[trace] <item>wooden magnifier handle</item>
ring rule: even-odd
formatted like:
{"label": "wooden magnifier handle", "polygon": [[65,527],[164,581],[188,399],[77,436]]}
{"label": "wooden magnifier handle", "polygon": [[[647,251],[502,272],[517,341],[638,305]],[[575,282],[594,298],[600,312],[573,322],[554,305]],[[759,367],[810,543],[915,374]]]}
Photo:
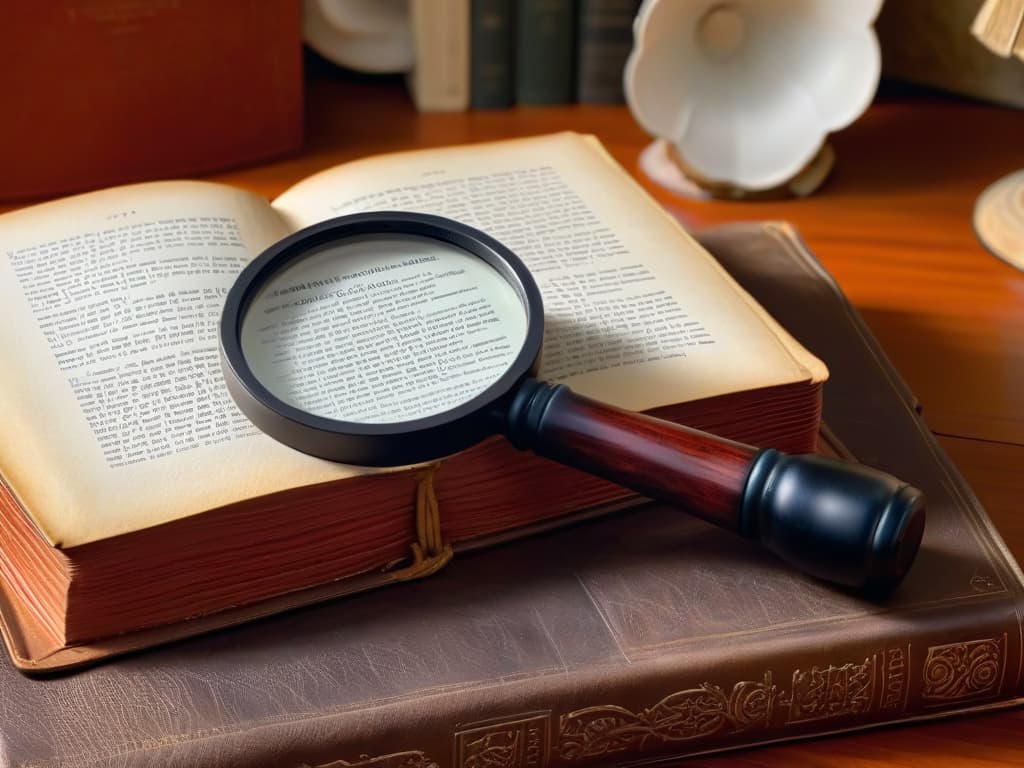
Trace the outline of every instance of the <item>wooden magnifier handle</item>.
{"label": "wooden magnifier handle", "polygon": [[719,526],[760,541],[768,549],[805,572],[836,583],[875,593],[888,592],[902,580],[918,550],[925,522],[924,497],[920,491],[886,473],[863,466],[814,455],[789,456],[772,449],[763,450],[644,415],[619,409],[573,393],[568,387],[526,379],[508,408],[506,434],[514,445],[618,483],[651,498],[669,503]]}

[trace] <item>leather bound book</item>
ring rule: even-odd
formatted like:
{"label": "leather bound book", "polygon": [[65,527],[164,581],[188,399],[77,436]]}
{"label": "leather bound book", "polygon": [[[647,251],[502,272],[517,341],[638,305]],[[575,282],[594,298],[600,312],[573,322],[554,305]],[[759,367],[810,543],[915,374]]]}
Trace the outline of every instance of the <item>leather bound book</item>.
{"label": "leather bound book", "polygon": [[516,8],[515,57],[515,88],[516,100],[519,105],[543,105],[568,103],[574,101],[575,79],[574,71],[576,30],[575,6],[573,0],[520,0]]}
{"label": "leather bound book", "polygon": [[577,86],[577,100],[581,103],[625,103],[623,82],[625,66],[633,45],[633,22],[640,5],[639,0],[579,0],[578,15],[577,64],[576,70]]}
{"label": "leather bound book", "polygon": [[586,766],[660,759],[996,707],[1022,700],[1021,619],[1024,602],[1022,575],[974,496],[928,432],[908,390],[833,282],[786,225],[730,225],[704,233],[702,240],[734,276],[832,369],[823,399],[832,447],[907,478],[929,494],[929,523],[920,555],[903,586],[884,603],[869,602],[799,575],[751,545],[661,506],[651,505],[485,551],[458,552],[449,567],[429,579],[372,592],[120,659],[62,678],[35,681],[0,660],[0,752],[9,766],[372,766],[376,767]]}
{"label": "leather bound book", "polygon": [[514,68],[515,64],[514,23],[515,3],[511,0],[472,0],[470,11],[470,106],[474,108],[506,108],[514,104]]}

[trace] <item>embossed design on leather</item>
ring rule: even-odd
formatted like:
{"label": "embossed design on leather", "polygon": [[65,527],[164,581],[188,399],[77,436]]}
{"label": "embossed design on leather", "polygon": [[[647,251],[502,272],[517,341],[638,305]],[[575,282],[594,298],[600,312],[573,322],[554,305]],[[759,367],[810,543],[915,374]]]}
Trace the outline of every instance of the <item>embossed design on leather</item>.
{"label": "embossed design on leather", "polygon": [[806,671],[795,670],[792,679],[792,691],[789,701],[789,712],[786,723],[792,724],[866,713],[871,710],[875,690],[877,654],[867,658],[861,663],[849,663],[838,667],[833,665],[823,668],[815,666]]}
{"label": "embossed design on leather", "polygon": [[908,689],[908,668],[911,645],[904,647],[886,649],[884,653],[884,677],[882,687],[882,698],[879,706],[880,710],[885,711],[893,710],[906,711]]}
{"label": "embossed design on leather", "polygon": [[998,694],[1004,671],[1006,642],[1007,638],[1005,633],[1000,637],[929,647],[923,670],[924,689],[922,695],[926,705],[935,706],[949,702],[983,698]]}
{"label": "embossed design on leather", "polygon": [[454,765],[460,768],[542,768],[548,764],[550,753],[550,712],[524,714],[511,720],[491,721],[463,726],[455,733]]}
{"label": "embossed design on leather", "polygon": [[653,706],[636,713],[622,707],[611,705],[584,708],[561,716],[557,749],[562,759],[571,760],[607,755],[631,749],[643,749],[651,740],[666,743],[703,738],[723,731],[731,733],[767,727],[770,723],[777,692],[769,671],[761,682],[747,681],[737,683],[728,695],[721,687],[706,682],[695,688],[670,694]]}
{"label": "embossed design on leather", "polygon": [[[343,760],[338,760],[311,767],[315,768],[439,768],[438,764],[420,751],[406,751],[375,757],[371,757],[367,755],[361,755],[358,760],[351,762]],[[299,768],[308,768],[306,765]]]}

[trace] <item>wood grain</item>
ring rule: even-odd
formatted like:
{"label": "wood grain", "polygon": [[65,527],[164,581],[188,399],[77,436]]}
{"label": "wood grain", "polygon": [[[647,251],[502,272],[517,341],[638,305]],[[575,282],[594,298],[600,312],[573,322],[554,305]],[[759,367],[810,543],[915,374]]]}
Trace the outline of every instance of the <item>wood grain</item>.
{"label": "wood grain", "polygon": [[529,407],[516,419],[515,432],[536,453],[617,483],[651,498],[668,502],[727,530],[740,531],[741,499],[752,462],[757,452],[755,448],[642,414],[627,411],[584,397],[563,386],[550,389],[552,394],[537,411],[533,424]]}
{"label": "wood grain", "polygon": [[[922,404],[926,418],[988,509],[1017,558],[1024,557],[1024,378],[1024,275],[986,252],[973,236],[971,214],[975,198],[989,183],[1024,164],[1024,113],[933,96],[877,102],[860,121],[834,138],[837,166],[822,190],[805,200],[745,202],[700,202],[678,198],[642,178],[638,180],[689,228],[742,219],[784,219],[794,223],[864,317]],[[307,138],[304,153],[284,161],[209,177],[271,198],[309,174],[338,163],[376,153],[570,130],[595,133],[625,167],[638,176],[637,157],[649,140],[622,106],[573,106],[423,115],[415,113],[402,87],[392,82],[343,82],[324,79],[310,82],[307,98]],[[780,746],[688,762],[690,766],[991,766],[1024,763],[1024,711],[1007,712]]]}

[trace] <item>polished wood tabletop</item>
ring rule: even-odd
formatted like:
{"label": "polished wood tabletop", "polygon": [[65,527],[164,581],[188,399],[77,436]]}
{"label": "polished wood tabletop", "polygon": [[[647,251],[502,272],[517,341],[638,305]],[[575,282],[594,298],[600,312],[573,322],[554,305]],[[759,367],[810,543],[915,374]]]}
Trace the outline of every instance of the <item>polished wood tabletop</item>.
{"label": "polished wood tabletop", "polygon": [[[990,182],[1024,166],[1024,113],[933,95],[883,96],[852,126],[832,138],[837,164],[823,187],[807,199],[752,202],[700,201],[678,197],[645,178],[636,163],[649,140],[624,107],[570,106],[438,114],[417,114],[399,81],[324,77],[310,81],[307,93],[307,142],[301,155],[256,167],[214,175],[210,178],[273,197],[311,173],[345,161],[382,152],[530,135],[569,129],[596,134],[616,158],[690,229],[735,220],[786,220],[793,223],[860,312],[921,403],[925,419],[972,486],[1019,561],[1024,559],[1024,288],[1024,274],[990,255],[977,241],[970,221],[975,198]],[[693,759],[686,765],[728,766],[987,766],[1024,764],[1024,710],[1007,711]]]}

